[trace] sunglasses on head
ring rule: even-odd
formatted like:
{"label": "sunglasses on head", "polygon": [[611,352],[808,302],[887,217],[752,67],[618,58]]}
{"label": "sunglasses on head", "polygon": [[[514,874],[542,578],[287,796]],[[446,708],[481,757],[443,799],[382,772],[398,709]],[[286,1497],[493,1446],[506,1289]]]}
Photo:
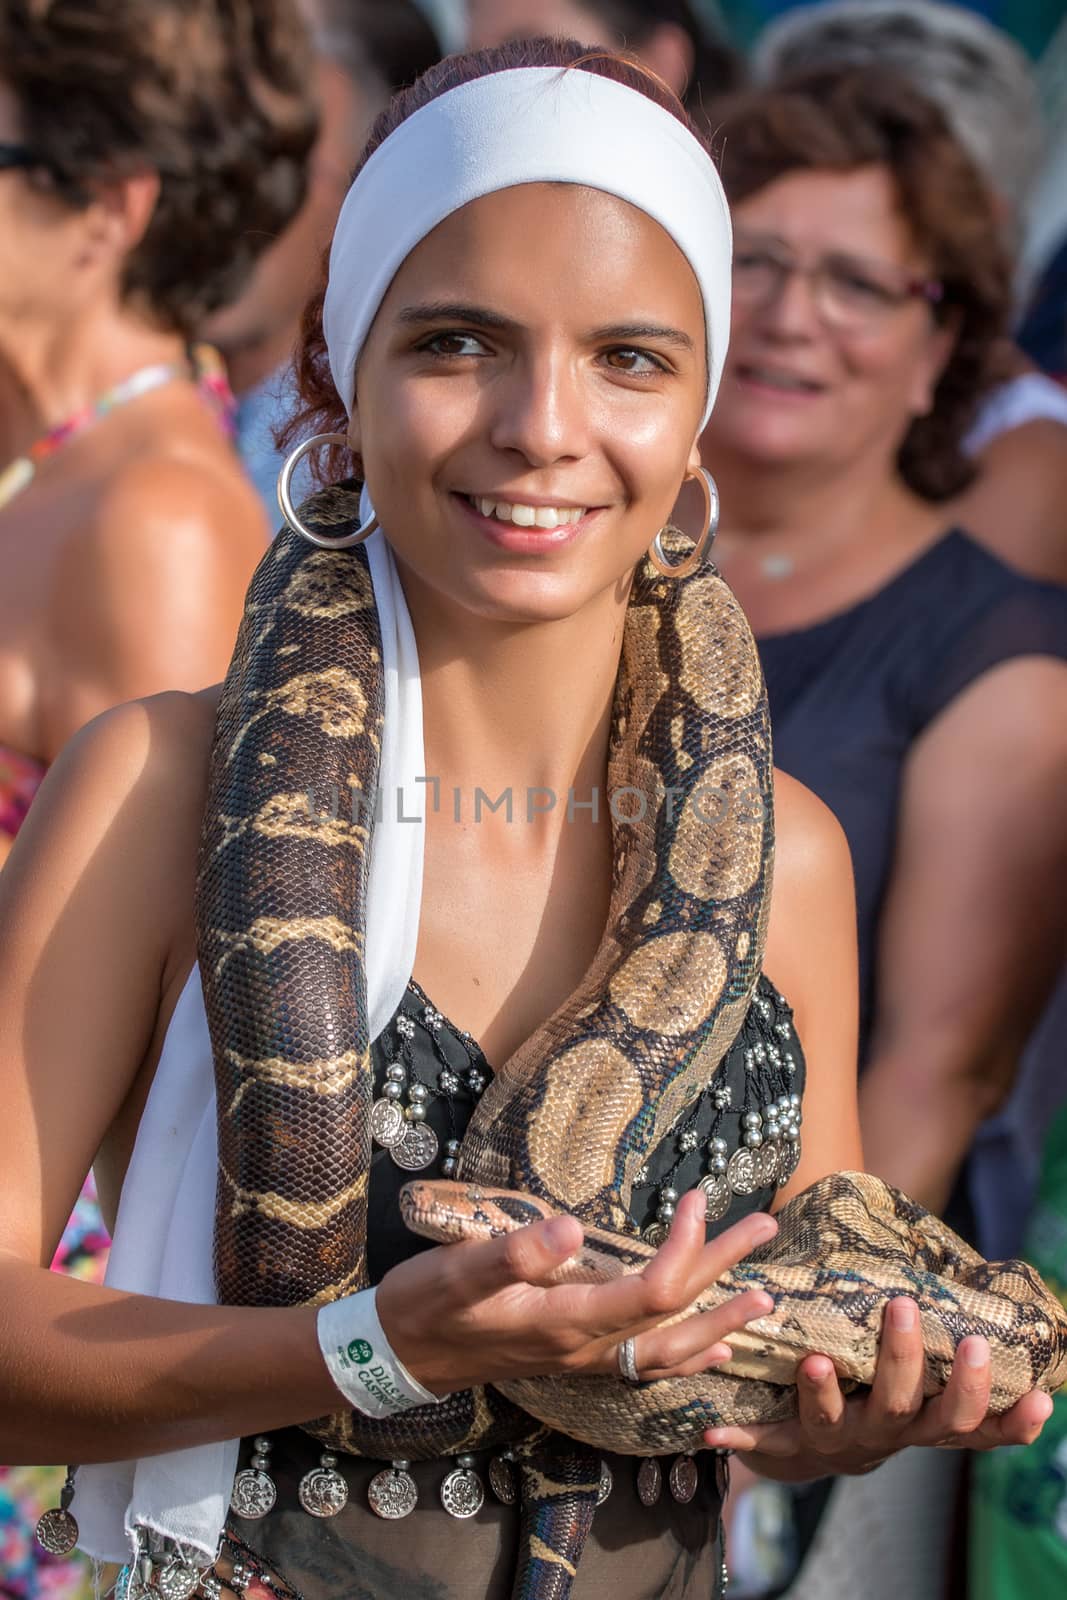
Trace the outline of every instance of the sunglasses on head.
{"label": "sunglasses on head", "polygon": [[45,161],[27,146],[18,143],[0,142],[0,170],[15,169],[28,169],[48,165]]}
{"label": "sunglasses on head", "polygon": [[89,197],[80,181],[69,178],[53,161],[24,144],[13,142],[0,141],[0,170],[34,170],[50,174],[57,191],[72,204],[83,205]]}

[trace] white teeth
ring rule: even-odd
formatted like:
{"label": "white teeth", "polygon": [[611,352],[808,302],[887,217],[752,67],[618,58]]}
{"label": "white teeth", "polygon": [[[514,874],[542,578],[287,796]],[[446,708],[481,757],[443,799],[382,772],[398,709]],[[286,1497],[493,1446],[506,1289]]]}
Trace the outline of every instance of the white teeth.
{"label": "white teeth", "polygon": [[529,505],[495,501],[486,497],[472,496],[472,501],[482,515],[523,527],[536,527],[547,530],[575,523],[585,515],[585,507],[534,507]]}

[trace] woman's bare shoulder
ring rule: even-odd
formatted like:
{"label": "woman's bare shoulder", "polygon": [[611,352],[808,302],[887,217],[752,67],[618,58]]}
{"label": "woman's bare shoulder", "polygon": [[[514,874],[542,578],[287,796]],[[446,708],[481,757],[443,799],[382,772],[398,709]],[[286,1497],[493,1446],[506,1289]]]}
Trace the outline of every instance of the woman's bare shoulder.
{"label": "woman's bare shoulder", "polygon": [[12,901],[32,900],[38,914],[47,921],[59,899],[66,897],[65,916],[111,923],[116,905],[143,909],[165,944],[183,939],[189,918],[219,686],[193,694],[171,691],[120,705],[94,718],[68,742],[46,777],[0,877],[0,923]]}
{"label": "woman's bare shoulder", "polygon": [[789,996],[808,981],[806,952],[816,928],[824,929],[835,924],[846,926],[854,935],[855,921],[854,892],[851,857],[844,831],[834,813],[806,786],[777,769],[775,775],[775,865],[765,964],[776,984]]}
{"label": "woman's bare shoulder", "polygon": [[851,860],[845,834],[835,814],[810,788],[776,768],[775,773],[775,889],[797,890],[806,885],[814,886],[821,881],[825,885],[827,877],[836,878],[843,872],[851,878]]}
{"label": "woman's bare shoulder", "polygon": [[217,684],[195,693],[172,690],[123,703],[96,716],[70,740],[47,778],[60,796],[69,788],[108,775],[111,780],[100,789],[101,801],[145,802],[158,794],[167,794],[171,824],[182,827],[190,813],[202,807],[221,686]]}

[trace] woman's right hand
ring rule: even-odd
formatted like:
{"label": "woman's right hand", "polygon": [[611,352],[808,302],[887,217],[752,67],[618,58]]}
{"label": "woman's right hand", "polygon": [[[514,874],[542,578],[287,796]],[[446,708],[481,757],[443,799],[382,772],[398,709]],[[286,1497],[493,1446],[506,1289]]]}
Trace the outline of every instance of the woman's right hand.
{"label": "woman's right hand", "polygon": [[774,1309],[771,1295],[759,1290],[746,1291],[719,1307],[665,1327],[661,1325],[687,1308],[699,1294],[778,1230],[773,1218],[760,1212],[749,1216],[705,1244],[705,1197],[698,1189],[681,1198],[669,1237],[643,1271],[602,1283],[553,1284],[551,1274],[580,1248],[584,1234],[577,1219],[565,1215],[537,1223],[488,1242],[460,1242],[422,1252],[387,1272],[377,1291],[377,1311],[395,1355],[423,1385],[438,1395],[513,1378],[558,1374],[617,1373],[617,1346],[634,1337],[636,1366],[643,1379],[696,1374],[730,1359],[729,1335]]}

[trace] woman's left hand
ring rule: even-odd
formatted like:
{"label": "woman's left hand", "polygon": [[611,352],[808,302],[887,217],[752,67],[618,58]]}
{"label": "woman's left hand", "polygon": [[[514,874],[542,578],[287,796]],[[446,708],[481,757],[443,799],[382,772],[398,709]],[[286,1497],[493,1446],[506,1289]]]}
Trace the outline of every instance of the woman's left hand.
{"label": "woman's left hand", "polygon": [[923,1401],[924,1352],[918,1309],[912,1300],[900,1296],[887,1306],[874,1381],[862,1395],[844,1396],[830,1358],[813,1354],[801,1362],[797,1373],[798,1416],[785,1422],[710,1429],[704,1436],[709,1447],[743,1452],[749,1465],[766,1476],[798,1480],[826,1475],[864,1473],[906,1446],[932,1446],[985,1450],[1008,1444],[1032,1444],[1053,1409],[1050,1396],[1034,1390],[1000,1416],[988,1413],[991,1382],[989,1347],[985,1338],[974,1336],[961,1341],[947,1386],[940,1394]]}

